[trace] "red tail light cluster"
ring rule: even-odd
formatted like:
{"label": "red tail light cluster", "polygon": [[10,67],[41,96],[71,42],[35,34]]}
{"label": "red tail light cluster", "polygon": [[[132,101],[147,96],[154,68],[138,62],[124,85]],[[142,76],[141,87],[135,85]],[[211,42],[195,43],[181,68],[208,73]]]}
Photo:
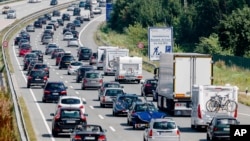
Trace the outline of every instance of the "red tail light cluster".
{"label": "red tail light cluster", "polygon": [[102,96],[102,101],[105,102],[105,96]]}
{"label": "red tail light cluster", "polygon": [[28,76],[28,80],[32,79],[32,77],[30,76]]}
{"label": "red tail light cluster", "polygon": [[47,76],[44,76],[43,79],[46,80],[48,79]]}
{"label": "red tail light cluster", "polygon": [[87,80],[85,79],[82,81],[85,83],[87,83]]}
{"label": "red tail light cluster", "polygon": [[202,115],[200,105],[198,105],[198,118],[202,119]]}
{"label": "red tail light cluster", "polygon": [[45,89],[44,94],[50,94],[51,92],[47,90],[46,91]]}
{"label": "red tail light cluster", "polygon": [[151,137],[153,136],[153,132],[152,129],[148,132],[148,136]]}
{"label": "red tail light cluster", "polygon": [[106,141],[106,136],[105,135],[101,135],[98,137],[98,141]]}
{"label": "red tail light cluster", "polygon": [[75,135],[74,138],[75,141],[79,141],[77,140],[81,141],[81,136],[79,135]]}
{"label": "red tail light cluster", "polygon": [[146,84],[145,87],[151,87],[153,85],[150,84]]}
{"label": "red tail light cluster", "polygon": [[67,91],[61,91],[60,94],[65,95],[67,94]]}
{"label": "red tail light cluster", "polygon": [[100,81],[99,79],[99,83],[103,83],[103,82],[102,78]]}

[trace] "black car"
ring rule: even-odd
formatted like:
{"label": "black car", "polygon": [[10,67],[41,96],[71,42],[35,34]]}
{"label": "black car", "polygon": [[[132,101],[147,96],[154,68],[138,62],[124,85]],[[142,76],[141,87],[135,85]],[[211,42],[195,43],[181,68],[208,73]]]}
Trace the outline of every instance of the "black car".
{"label": "black car", "polygon": [[81,21],[79,22],[84,23],[84,17],[82,16],[78,16],[74,19]]}
{"label": "black car", "polygon": [[28,76],[27,81],[27,88],[30,88],[32,86],[40,86],[44,87],[44,85],[45,85],[47,81],[47,77],[46,72],[45,72],[42,70],[31,70]]}
{"label": "black car", "polygon": [[42,22],[42,24],[46,24],[47,23],[47,19],[43,16],[44,17],[40,17],[39,16],[38,21]]}
{"label": "black car", "polygon": [[49,66],[47,64],[41,63],[36,63],[32,69],[38,70],[42,70],[46,72],[47,76],[48,78],[50,74]]}
{"label": "black car", "polygon": [[30,35],[27,33],[23,33],[19,35],[24,39],[26,39],[30,41]]}
{"label": "black car", "polygon": [[45,15],[44,13],[44,17],[47,19],[45,20],[51,20],[52,19],[52,15],[50,13],[46,13]]}
{"label": "black car", "polygon": [[68,28],[63,28],[63,34],[67,32],[71,32],[72,30]]}
{"label": "black car", "polygon": [[149,94],[152,95],[153,93],[153,91],[155,91],[157,86],[158,80],[153,78],[151,79],[147,79],[143,82],[141,82],[142,86],[141,87],[141,96],[148,96]]}
{"label": "black car", "polygon": [[79,32],[75,30],[72,30],[71,33],[72,33],[74,38],[78,39],[79,37]]}
{"label": "black car", "polygon": [[74,132],[70,135],[71,140],[69,141],[76,141],[76,136],[77,138],[77,140],[81,141],[85,140],[102,141],[107,141],[106,134],[105,136],[106,130],[107,129],[103,129],[100,125],[88,124],[79,124],[81,125],[77,125],[73,131]]}
{"label": "black car", "polygon": [[85,6],[85,3],[87,2],[84,1],[80,1],[79,3],[79,7],[82,8],[86,7]]}
{"label": "black car", "polygon": [[42,28],[42,21],[35,21],[33,25],[34,25],[35,28]]}
{"label": "black car", "polygon": [[84,48],[80,48],[78,51],[78,61],[85,60],[89,60],[91,56],[92,52],[92,49],[86,47]]}
{"label": "black car", "polygon": [[50,5],[57,5],[58,3],[58,1],[56,0],[51,0],[50,3]]}
{"label": "black car", "polygon": [[67,28],[71,30],[75,30],[76,29],[75,26],[76,28],[75,24],[70,22],[71,23],[67,23],[66,28]]}
{"label": "black car", "polygon": [[52,13],[52,16],[60,16],[61,15],[60,11],[56,10],[55,9]]}
{"label": "black car", "polygon": [[14,40],[14,45],[18,45],[20,40],[23,38],[19,36],[17,36]]}
{"label": "black car", "polygon": [[73,11],[73,16],[80,16],[81,10],[79,7],[75,7]]}
{"label": "black car", "polygon": [[60,26],[64,26],[64,21],[61,19],[57,19],[57,21],[59,25]]}
{"label": "black car", "polygon": [[43,92],[42,102],[53,101],[58,101],[59,97],[62,96],[66,96],[67,94],[67,88],[63,82],[59,81],[47,81],[44,87]]}
{"label": "black car", "polygon": [[127,113],[129,109],[132,105],[133,102],[137,101],[141,101],[138,96],[139,95],[133,94],[121,94],[117,95],[117,96],[113,103],[112,115],[114,116],[123,115],[127,115]]}
{"label": "black car", "polygon": [[87,114],[83,113],[80,108],[74,107],[60,107],[62,108],[58,108],[55,113],[51,113],[50,115],[53,116],[52,123],[52,135],[55,137],[57,137],[59,133],[70,133],[72,129],[73,131],[77,125],[81,124],[85,124],[87,123],[87,119],[86,118]]}
{"label": "black car", "polygon": [[70,21],[70,14],[66,13],[63,13],[62,18],[63,21]]}
{"label": "black car", "polygon": [[53,59],[57,56],[58,52],[64,52],[66,51],[62,48],[57,48],[53,49],[53,51],[51,53],[51,59]]}
{"label": "black car", "polygon": [[28,68],[28,67],[32,61],[38,61],[38,59],[36,58],[27,58],[24,62],[23,66],[23,70],[27,70]]}
{"label": "black car", "polygon": [[32,50],[31,53],[36,53],[38,57],[38,60],[42,62],[43,62],[43,52],[40,50]]}
{"label": "black car", "polygon": [[75,60],[73,56],[71,55],[64,56],[66,55],[62,56],[59,64],[59,69],[66,68],[68,68],[68,66],[70,63],[71,62]]}
{"label": "black car", "polygon": [[34,59],[35,60],[32,60],[30,61],[28,66],[27,69],[27,75],[29,75],[29,74],[33,68],[36,63],[39,63],[39,61]]}
{"label": "black car", "polygon": [[86,72],[92,70],[94,70],[93,66],[87,65],[83,65],[85,66],[80,66],[82,67],[78,68],[76,75],[76,83],[80,83],[78,82],[82,81],[83,77],[84,79],[85,73]]}
{"label": "black car", "polygon": [[73,23],[76,27],[81,27],[81,23],[80,20],[74,20]]}
{"label": "black car", "polygon": [[207,132],[207,140],[222,140],[220,139],[230,140],[230,125],[235,125],[239,124],[239,121],[233,117],[226,115],[222,115],[218,114],[217,116],[215,113],[215,115],[211,121],[212,122],[208,123]]}

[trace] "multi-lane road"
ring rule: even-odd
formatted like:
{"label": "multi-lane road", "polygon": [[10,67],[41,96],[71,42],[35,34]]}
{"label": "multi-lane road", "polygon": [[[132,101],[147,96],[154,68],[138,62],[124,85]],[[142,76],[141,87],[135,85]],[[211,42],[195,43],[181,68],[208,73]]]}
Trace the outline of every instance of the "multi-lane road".
{"label": "multi-lane road", "polygon": [[[80,83],[75,83],[75,75],[67,75],[67,70],[59,70],[57,65],[55,67],[55,60],[50,58],[48,55],[44,55],[44,63],[47,63],[50,67],[50,76],[49,80],[58,81],[63,81],[68,87],[68,95],[76,95],[83,98],[87,102],[86,106],[86,113],[88,113],[87,119],[89,123],[101,124],[107,131],[107,137],[109,141],[141,141],[142,139],[143,130],[134,130],[129,126],[126,125],[127,121],[126,117],[112,117],[112,108],[100,108],[99,103],[97,100],[97,90],[80,90]],[[55,103],[41,103],[42,95],[42,89],[38,87],[29,88],[31,89],[26,88],[26,71],[22,71],[22,58],[17,55],[18,51],[16,46],[11,46],[10,54],[14,57],[10,58],[15,71],[12,75],[13,75],[15,85],[15,89],[18,94],[23,97],[25,101],[30,114],[31,119],[38,141],[60,141],[69,140],[69,136],[65,135],[55,138],[51,137],[51,118],[50,113],[54,112],[56,107]],[[80,32],[80,36],[79,40],[82,45],[89,47],[96,51],[97,47],[93,39],[94,33],[99,24],[105,20],[105,14],[97,16],[89,22],[85,22],[78,30]],[[206,136],[205,132],[200,132],[190,129],[190,117],[173,117],[179,126],[181,131],[181,140],[186,141],[205,141]],[[72,47],[66,48],[67,42],[63,41],[62,30],[63,26],[55,31],[54,40],[60,47],[72,52],[72,53],[76,58],[76,48]],[[239,113],[238,118],[241,124],[250,124],[250,108],[240,104],[239,107]],[[34,49],[38,49],[45,50],[45,45],[41,45],[40,38],[43,29],[36,29],[35,33],[31,33],[31,44]],[[26,2],[15,5],[15,9],[24,9],[18,13],[19,17],[22,13],[23,16],[31,13],[37,11],[38,7],[31,12],[32,6]],[[140,84],[123,84],[126,92],[140,94]],[[41,8],[49,7],[49,1],[44,1],[42,2],[36,6]],[[144,78],[152,78],[153,74],[143,71]],[[114,80],[114,76],[105,76],[105,81]],[[26,12],[24,7],[29,8]],[[65,13],[69,11],[61,11]],[[72,11],[68,13],[72,15]],[[102,10],[105,13],[105,9]]]}

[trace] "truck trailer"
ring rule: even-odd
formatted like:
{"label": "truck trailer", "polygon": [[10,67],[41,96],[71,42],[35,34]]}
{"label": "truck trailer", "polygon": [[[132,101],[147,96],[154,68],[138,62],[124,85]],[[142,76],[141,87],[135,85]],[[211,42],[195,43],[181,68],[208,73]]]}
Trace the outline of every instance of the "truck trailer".
{"label": "truck trailer", "polygon": [[133,57],[125,56],[123,57],[118,57],[114,64],[116,69],[115,76],[115,81],[122,82],[127,81],[140,83],[141,79],[143,78],[142,73],[142,58],[140,57]]}
{"label": "truck trailer", "polygon": [[179,116],[190,116],[192,108],[191,107],[191,94],[193,85],[213,85],[213,65],[212,56],[207,54],[189,53],[165,53],[160,55],[159,67],[154,69],[155,78],[158,79],[158,84],[155,92],[153,92],[154,96],[153,97],[157,100],[157,104],[158,108],[164,111],[169,112],[169,114]]}

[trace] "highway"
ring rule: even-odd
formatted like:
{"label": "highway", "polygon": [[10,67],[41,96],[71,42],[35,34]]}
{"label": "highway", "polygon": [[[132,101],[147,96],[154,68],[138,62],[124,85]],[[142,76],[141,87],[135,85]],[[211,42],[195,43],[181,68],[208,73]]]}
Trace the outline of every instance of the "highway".
{"label": "highway", "polygon": [[[68,87],[68,95],[76,95],[83,98],[87,102],[86,106],[86,112],[88,115],[87,119],[88,123],[99,124],[107,130],[107,135],[108,141],[141,141],[142,139],[143,130],[133,130],[132,127],[128,126],[126,117],[112,117],[112,108],[100,108],[99,103],[97,100],[97,90],[80,90],[80,83],[75,83],[75,75],[67,75],[67,70],[59,70],[57,65],[55,67],[55,59],[50,59],[50,55],[44,55],[44,63],[47,63],[50,67],[50,76],[49,80],[58,81],[63,81]],[[51,118],[50,113],[55,112],[56,104],[54,103],[42,103],[42,89],[38,87],[26,88],[26,71],[22,71],[22,58],[17,55],[18,52],[17,47],[12,45],[9,53],[13,56],[11,59],[15,72],[13,74],[15,88],[18,94],[23,97],[26,103],[37,138],[40,141],[69,141],[69,136],[65,135],[55,138],[52,137],[51,132]],[[80,35],[80,41],[82,45],[89,47],[96,51],[97,47],[93,39],[94,33],[98,25],[105,20],[105,14],[97,16],[89,22],[85,22],[79,29]],[[206,136],[205,132],[200,132],[190,129],[190,117],[172,117],[180,127],[182,141],[205,141]],[[72,52],[76,58],[76,47],[66,47],[67,43],[66,41],[62,41],[63,38],[62,33],[62,27],[56,30],[53,41],[57,43],[60,47]],[[239,107],[239,114],[238,118],[241,124],[250,124],[250,108],[240,104]],[[31,33],[31,44],[34,49],[38,49],[45,50],[45,45],[42,45],[40,41],[40,36],[42,32],[42,29],[36,29],[35,33]],[[140,84],[122,84],[127,93],[135,93],[140,95]],[[153,77],[153,74],[143,71],[144,79]],[[115,80],[113,76],[105,76],[105,81]],[[30,4],[25,3],[14,6],[17,9]],[[31,11],[23,11],[19,14],[30,14]],[[46,4],[43,7],[49,6],[48,0]],[[103,8],[103,14],[105,11]],[[63,13],[68,11],[62,11]],[[72,12],[70,12],[71,16]]]}

